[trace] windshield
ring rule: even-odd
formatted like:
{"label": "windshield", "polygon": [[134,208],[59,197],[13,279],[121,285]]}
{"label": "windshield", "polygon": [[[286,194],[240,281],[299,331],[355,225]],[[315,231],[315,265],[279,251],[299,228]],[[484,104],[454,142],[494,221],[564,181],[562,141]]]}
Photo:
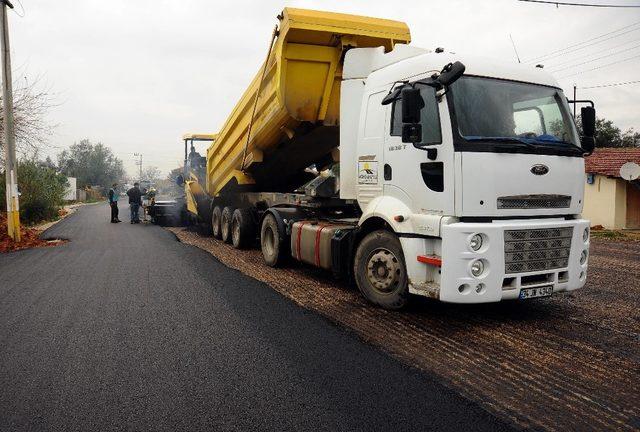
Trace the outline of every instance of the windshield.
{"label": "windshield", "polygon": [[468,141],[494,140],[521,143],[529,145],[535,144],[547,146],[562,146],[579,145],[575,128],[566,99],[560,90],[550,87],[487,78],[471,77],[463,77],[451,86],[456,118],[460,135]]}

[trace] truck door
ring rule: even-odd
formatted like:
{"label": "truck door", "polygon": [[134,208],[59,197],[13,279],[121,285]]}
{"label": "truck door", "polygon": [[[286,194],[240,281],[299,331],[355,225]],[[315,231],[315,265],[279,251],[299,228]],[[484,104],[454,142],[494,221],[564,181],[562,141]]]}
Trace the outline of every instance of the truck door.
{"label": "truck door", "polygon": [[449,115],[446,100],[437,101],[435,89],[419,85],[420,91],[426,105],[421,111],[421,122],[423,134],[421,144],[402,143],[402,101],[398,100],[387,106],[386,124],[387,130],[385,137],[383,173],[385,195],[395,197],[405,202],[415,213],[449,215],[454,215],[454,156]]}

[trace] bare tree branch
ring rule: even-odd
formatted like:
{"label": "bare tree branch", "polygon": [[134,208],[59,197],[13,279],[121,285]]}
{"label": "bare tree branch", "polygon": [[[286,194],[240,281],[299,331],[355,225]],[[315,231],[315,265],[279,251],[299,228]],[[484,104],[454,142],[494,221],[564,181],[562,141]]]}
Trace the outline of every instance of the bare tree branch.
{"label": "bare tree branch", "polygon": [[[47,144],[57,126],[49,121],[48,116],[50,110],[58,105],[55,101],[55,95],[47,88],[42,89],[39,76],[34,81],[30,82],[22,79],[14,83],[14,122],[17,151],[24,156],[34,155]],[[0,150],[4,153],[4,115],[1,103],[0,104]]]}

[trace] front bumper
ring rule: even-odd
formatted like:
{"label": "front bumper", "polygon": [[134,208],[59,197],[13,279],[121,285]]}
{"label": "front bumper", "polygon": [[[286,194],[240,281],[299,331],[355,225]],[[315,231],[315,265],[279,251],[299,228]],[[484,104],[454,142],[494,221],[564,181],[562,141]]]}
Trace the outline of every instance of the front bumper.
{"label": "front bumper", "polygon": [[[586,281],[590,235],[587,241],[583,241],[583,233],[589,226],[589,221],[582,219],[574,220],[552,219],[518,220],[496,221],[489,223],[456,223],[444,226],[441,233],[442,241],[442,265],[440,277],[439,299],[446,302],[463,303],[476,303],[495,302],[506,299],[518,299],[521,289],[552,285],[554,292],[570,291],[583,287]],[[518,230],[540,230],[554,228],[573,228],[570,240],[570,249],[566,266],[544,270],[506,274],[505,269],[505,231]],[[482,248],[477,252],[472,251],[469,245],[469,238],[477,233],[482,233],[485,239]],[[479,277],[474,277],[471,272],[471,264],[478,259],[482,260],[485,268],[484,272]],[[579,258],[585,249],[587,253],[587,259],[582,265]]]}

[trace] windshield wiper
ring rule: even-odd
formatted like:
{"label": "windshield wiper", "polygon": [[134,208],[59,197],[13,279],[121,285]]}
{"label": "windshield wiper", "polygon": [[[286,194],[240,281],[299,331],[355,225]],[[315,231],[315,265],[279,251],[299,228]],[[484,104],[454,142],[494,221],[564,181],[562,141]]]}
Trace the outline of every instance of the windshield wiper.
{"label": "windshield wiper", "polygon": [[529,148],[538,148],[538,146],[522,138],[514,137],[463,137],[468,141],[486,141],[504,143],[510,143],[521,144]]}
{"label": "windshield wiper", "polygon": [[518,144],[531,149],[558,149],[558,147],[550,143],[553,143],[561,144],[583,154],[584,150],[580,147],[570,142],[555,140],[540,140],[536,138],[505,137],[479,137],[474,136],[470,137],[463,137],[468,141],[486,141],[500,143],[509,143]]}
{"label": "windshield wiper", "polygon": [[535,140],[542,143],[547,144],[561,144],[568,147],[580,152],[580,153],[584,153],[584,149],[581,147],[571,142],[566,141],[562,140],[553,139],[544,139],[536,138]]}

